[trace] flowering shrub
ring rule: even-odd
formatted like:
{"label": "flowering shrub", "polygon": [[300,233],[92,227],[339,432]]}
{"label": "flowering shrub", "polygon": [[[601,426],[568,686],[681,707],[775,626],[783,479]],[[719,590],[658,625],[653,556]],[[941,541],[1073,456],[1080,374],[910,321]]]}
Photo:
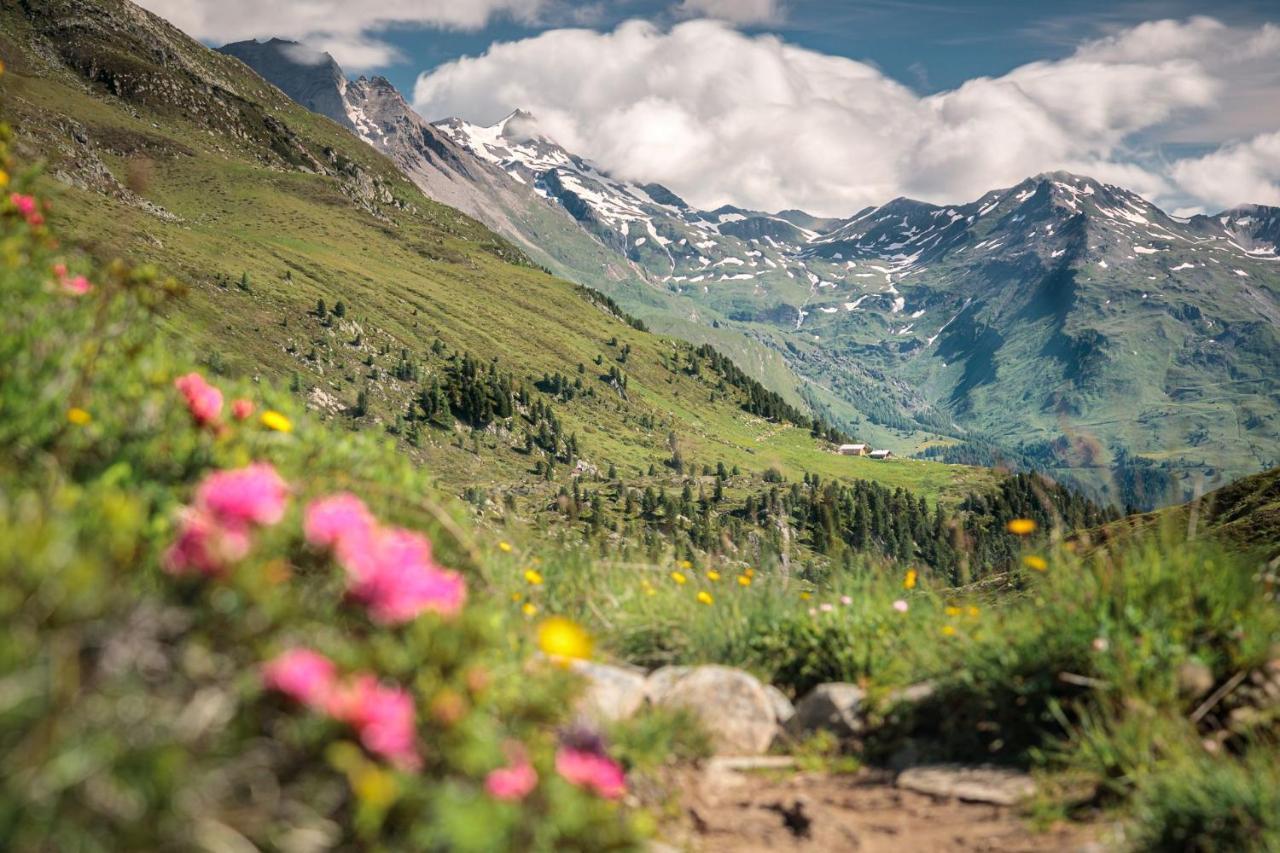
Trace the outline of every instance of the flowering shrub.
{"label": "flowering shrub", "polygon": [[[157,340],[158,309],[180,291],[150,271],[55,256],[43,199],[4,157],[0,138],[0,170],[12,188],[0,200],[0,443],[0,782],[0,850],[271,849],[609,850],[635,847],[635,819],[618,804],[626,779],[599,742],[586,748],[561,734],[576,682],[561,667],[532,661],[532,646],[478,587],[470,547],[453,538],[467,527],[460,511],[437,503],[424,475],[381,441],[327,432],[268,387],[228,381],[222,389],[171,356],[173,341]],[[230,420],[223,420],[223,399],[233,399]]]}

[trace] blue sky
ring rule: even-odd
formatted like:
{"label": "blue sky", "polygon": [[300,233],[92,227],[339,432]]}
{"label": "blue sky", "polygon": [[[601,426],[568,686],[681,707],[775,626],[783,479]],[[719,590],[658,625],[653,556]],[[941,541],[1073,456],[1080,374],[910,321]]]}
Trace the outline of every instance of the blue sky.
{"label": "blue sky", "polygon": [[[1051,2],[1047,0],[844,0],[788,0],[780,23],[741,28],[748,33],[770,32],[815,51],[873,63],[891,77],[924,94],[953,88],[974,77],[999,75],[1028,62],[1067,57],[1081,41],[1154,19],[1208,14],[1232,26],[1280,21],[1280,3],[1275,0],[1224,0],[1212,3],[1169,0]],[[494,42],[513,41],[562,26],[582,26],[581,18],[560,9],[537,23],[518,23],[503,15],[481,29],[470,31],[401,26],[380,31],[379,36],[402,51],[404,61],[365,70],[387,76],[401,91],[411,91],[418,73],[465,55],[480,55]],[[599,9],[591,28],[604,31],[629,18],[643,18],[665,24],[673,22],[669,3],[652,0],[616,0],[606,3],[573,3],[573,10]]]}

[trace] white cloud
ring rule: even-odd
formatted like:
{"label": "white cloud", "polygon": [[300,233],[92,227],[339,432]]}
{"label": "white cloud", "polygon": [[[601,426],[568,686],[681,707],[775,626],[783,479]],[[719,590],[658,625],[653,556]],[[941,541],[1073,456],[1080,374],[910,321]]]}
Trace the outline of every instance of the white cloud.
{"label": "white cloud", "polygon": [[[1175,132],[1181,141],[1218,142],[1223,121],[1236,122],[1235,139],[1280,126],[1280,31],[1274,25],[1251,29],[1230,28],[1208,18],[1152,22],[1082,46],[1065,60],[1027,64],[997,78],[976,78],[953,90],[922,97],[868,64],[799,48],[770,35],[748,36],[717,20],[691,20],[667,30],[633,20],[611,32],[556,30],[517,42],[495,44],[482,57],[464,58],[421,75],[415,88],[416,106],[431,119],[457,114],[475,121],[494,121],[517,106],[534,112],[546,134],[620,176],[664,183],[703,207],[728,202],[766,210],[798,206],[819,214],[842,215],[900,194],[947,202],[972,199],[991,187],[1011,185],[1037,172],[1065,168],[1121,182],[1168,204],[1215,199],[1159,161],[1155,145]],[[1265,186],[1243,184],[1229,189],[1249,201]],[[1251,94],[1247,110],[1234,99],[1241,86]]]}
{"label": "white cloud", "polygon": [[1173,176],[1184,191],[1218,209],[1245,202],[1273,205],[1280,205],[1280,132],[1257,136],[1247,142],[1229,145],[1202,157],[1178,161],[1172,168]]}
{"label": "white cloud", "polygon": [[784,17],[784,11],[779,0],[683,0],[674,10],[678,17],[703,17],[719,19],[741,25],[766,24],[779,23]]}
{"label": "white cloud", "polygon": [[138,0],[139,4],[161,16],[194,37],[220,43],[265,36],[296,39],[333,54],[340,64],[355,69],[378,67],[404,58],[393,47],[369,33],[395,25],[416,25],[465,30],[483,27],[493,16],[504,15],[523,21],[534,21],[547,0],[357,0],[157,0]]}

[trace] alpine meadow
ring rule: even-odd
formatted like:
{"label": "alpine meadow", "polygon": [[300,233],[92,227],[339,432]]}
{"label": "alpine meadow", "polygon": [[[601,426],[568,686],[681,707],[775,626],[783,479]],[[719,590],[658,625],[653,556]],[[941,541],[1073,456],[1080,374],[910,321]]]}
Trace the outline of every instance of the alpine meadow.
{"label": "alpine meadow", "polygon": [[910,4],[681,0],[251,3],[245,0],[0,0],[0,849],[16,851],[971,851],[1280,851],[1280,27],[1280,16],[1254,4],[958,4],[922,13]]}

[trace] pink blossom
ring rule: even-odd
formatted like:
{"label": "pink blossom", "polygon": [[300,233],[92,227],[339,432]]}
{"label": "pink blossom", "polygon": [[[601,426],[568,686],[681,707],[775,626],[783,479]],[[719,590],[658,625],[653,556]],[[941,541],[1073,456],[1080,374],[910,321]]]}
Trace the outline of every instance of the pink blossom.
{"label": "pink blossom", "polygon": [[1092,647],[1095,651],[1100,653],[1105,652],[1109,649],[1109,641],[1103,637],[1095,637],[1092,643]]}
{"label": "pink blossom", "polygon": [[520,801],[536,787],[538,779],[537,773],[529,762],[522,747],[510,747],[509,765],[491,771],[486,778],[486,790],[493,798],[504,801]]}
{"label": "pink blossom", "polygon": [[320,654],[308,649],[293,649],[283,653],[264,666],[262,674],[265,686],[282,693],[302,704],[313,708],[324,709],[333,693],[336,685],[336,669],[332,661]]}
{"label": "pink blossom", "polygon": [[329,713],[337,720],[347,723],[355,729],[363,745],[371,752],[382,756],[407,769],[416,769],[421,763],[416,746],[415,706],[412,696],[402,688],[381,685],[373,675],[361,674],[335,690],[328,700]]}
{"label": "pink blossom", "polygon": [[909,604],[904,600],[900,599],[893,602],[893,609],[900,613],[906,613],[909,609]]}
{"label": "pink blossom", "polygon": [[11,204],[24,216],[28,216],[35,212],[37,208],[36,201],[33,196],[20,194],[15,192],[11,194],[10,199]]}
{"label": "pink blossom", "polygon": [[241,421],[245,420],[252,416],[255,408],[253,402],[247,399],[242,398],[234,401],[232,405],[232,413],[234,418]]}
{"label": "pink blossom", "polygon": [[205,511],[189,508],[180,520],[177,538],[164,555],[163,562],[165,570],[178,576],[196,572],[209,576],[221,575],[232,564],[247,557],[251,543],[247,527],[241,523],[225,524]]}
{"label": "pink blossom", "polygon": [[824,613],[828,613],[834,611],[834,606],[829,603],[822,603],[819,609]]}
{"label": "pink blossom", "polygon": [[845,595],[840,598],[841,605],[848,606],[852,605],[853,601],[852,597],[847,595]]}
{"label": "pink blossom", "polygon": [[377,526],[376,520],[360,499],[348,493],[343,493],[314,501],[307,506],[304,522],[304,531],[308,543],[316,547],[332,548],[340,552],[365,550],[371,548],[371,542]]}
{"label": "pink blossom", "polygon": [[348,592],[351,598],[366,605],[373,619],[384,624],[396,624],[410,621],[427,610],[446,616],[456,615],[466,600],[466,581],[457,573],[440,567],[433,558],[430,541],[424,535],[398,528],[382,528],[361,500],[350,494],[339,494],[310,503],[307,509],[304,526],[307,541],[314,546],[331,549],[348,576]]}
{"label": "pink blossom", "polygon": [[595,791],[600,796],[607,799],[619,798],[626,790],[625,778],[622,768],[615,762],[606,756],[597,753],[575,749],[568,747],[562,747],[557,751],[555,762],[557,772],[572,784]]}
{"label": "pink blossom", "polygon": [[43,223],[44,219],[38,208],[37,200],[32,196],[14,193],[10,195],[10,202],[27,221],[32,226],[37,226]]}
{"label": "pink blossom", "polygon": [[85,276],[81,275],[70,278],[63,278],[60,283],[63,290],[68,293],[74,295],[84,295],[90,292],[94,287]]}
{"label": "pink blossom", "polygon": [[190,413],[198,425],[206,425],[215,422],[220,414],[223,402],[223,397],[221,391],[207,382],[200,374],[192,372],[175,380],[175,386],[185,397]]}
{"label": "pink blossom", "polygon": [[207,511],[223,524],[240,524],[272,525],[280,521],[284,514],[288,495],[288,486],[269,463],[258,463],[239,469],[215,472],[206,477],[197,490],[196,505]]}
{"label": "pink blossom", "polygon": [[460,610],[466,598],[465,582],[458,573],[441,568],[432,559],[430,541],[421,535],[401,528],[382,531],[374,540],[374,548],[368,559],[356,559],[351,563],[355,570],[349,590],[352,597],[367,604],[374,620],[386,624],[396,624],[410,621],[426,610],[450,617]]}

